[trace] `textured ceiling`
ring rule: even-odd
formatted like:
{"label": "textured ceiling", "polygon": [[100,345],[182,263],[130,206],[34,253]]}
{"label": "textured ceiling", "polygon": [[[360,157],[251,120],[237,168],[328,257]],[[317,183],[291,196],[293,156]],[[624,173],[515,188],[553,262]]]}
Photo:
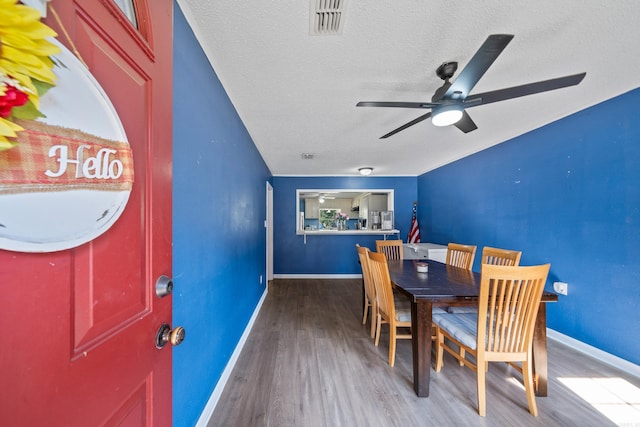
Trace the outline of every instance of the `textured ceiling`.
{"label": "textured ceiling", "polygon": [[[310,0],[214,0],[177,0],[248,131],[273,175],[356,175],[359,167],[372,166],[375,176],[418,175],[478,151],[510,139],[640,86],[640,3],[636,1],[553,0],[523,1],[347,0],[342,34],[336,35],[309,35]],[[433,92],[443,84],[434,71],[444,61],[458,61],[460,72],[490,33],[515,34],[514,38],[471,92],[478,93],[586,71],[586,78],[577,86],[468,109],[479,129],[466,134],[451,126],[443,128],[433,126],[428,119],[383,141],[379,137],[423,114],[424,110],[354,107],[358,101],[430,101]],[[301,153],[315,153],[313,160],[301,159]]]}

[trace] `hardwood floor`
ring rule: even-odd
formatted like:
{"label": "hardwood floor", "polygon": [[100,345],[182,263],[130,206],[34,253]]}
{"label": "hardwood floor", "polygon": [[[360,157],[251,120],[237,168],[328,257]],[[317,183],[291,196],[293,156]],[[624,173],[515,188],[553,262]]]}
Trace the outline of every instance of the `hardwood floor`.
{"label": "hardwood floor", "polygon": [[370,326],[361,324],[361,280],[275,280],[210,421],[208,426],[332,426],[579,426],[640,426],[640,419],[628,414],[626,422],[616,424],[568,388],[563,381],[567,378],[622,378],[628,382],[632,402],[611,402],[610,396],[602,403],[616,411],[635,411],[640,415],[640,379],[598,362],[555,341],[549,339],[549,397],[536,397],[539,417],[529,415],[525,394],[517,372],[505,364],[491,364],[487,377],[487,417],[477,415],[475,374],[467,368],[459,367],[453,358],[446,358],[441,373],[431,372],[430,398],[418,398],[412,389],[411,340],[398,340],[395,368],[388,367],[388,328],[385,324],[378,348],[368,334]]}

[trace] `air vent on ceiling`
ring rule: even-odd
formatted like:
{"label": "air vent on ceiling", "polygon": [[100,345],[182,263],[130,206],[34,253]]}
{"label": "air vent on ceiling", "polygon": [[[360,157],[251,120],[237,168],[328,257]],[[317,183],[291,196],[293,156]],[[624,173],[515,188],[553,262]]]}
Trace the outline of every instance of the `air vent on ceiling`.
{"label": "air vent on ceiling", "polygon": [[310,0],[310,35],[330,35],[341,34],[344,24],[346,4],[347,0]]}

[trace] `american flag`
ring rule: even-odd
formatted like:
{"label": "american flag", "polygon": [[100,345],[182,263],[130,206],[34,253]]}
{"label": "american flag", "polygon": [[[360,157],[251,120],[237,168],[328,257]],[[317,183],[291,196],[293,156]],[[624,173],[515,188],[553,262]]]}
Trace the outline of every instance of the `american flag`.
{"label": "american flag", "polygon": [[408,236],[407,243],[420,243],[420,232],[417,217],[417,203],[413,203],[413,209],[411,227]]}

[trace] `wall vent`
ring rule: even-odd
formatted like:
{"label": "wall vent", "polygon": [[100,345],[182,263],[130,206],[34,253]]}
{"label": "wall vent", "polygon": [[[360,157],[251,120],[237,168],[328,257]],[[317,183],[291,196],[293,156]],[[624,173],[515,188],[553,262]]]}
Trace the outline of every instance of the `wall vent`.
{"label": "wall vent", "polygon": [[347,0],[310,0],[310,35],[332,35],[341,34],[344,25],[346,4]]}

